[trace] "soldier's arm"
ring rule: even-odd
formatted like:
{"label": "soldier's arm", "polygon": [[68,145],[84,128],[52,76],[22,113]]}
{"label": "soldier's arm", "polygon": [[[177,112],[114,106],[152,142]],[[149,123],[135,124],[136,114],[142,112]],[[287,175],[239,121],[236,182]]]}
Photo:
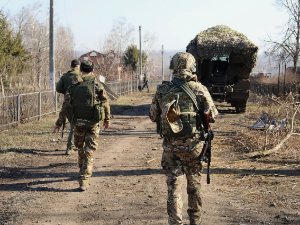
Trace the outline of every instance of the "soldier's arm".
{"label": "soldier's arm", "polygon": [[152,102],[149,113],[149,116],[152,122],[157,122],[158,119],[160,119],[161,110],[159,105],[158,96],[158,95],[157,92],[152,100]]}
{"label": "soldier's arm", "polygon": [[58,82],[56,86],[56,91],[59,93],[65,94],[64,86],[64,82],[66,74],[63,74],[63,75]]}
{"label": "soldier's arm", "polygon": [[213,123],[214,123],[216,118],[217,118],[218,114],[219,114],[217,109],[209,92],[205,86],[202,86],[202,89],[204,101],[203,100],[204,107],[206,110],[210,110],[211,114],[210,112],[210,121],[208,122]]}
{"label": "soldier's arm", "polygon": [[59,117],[56,123],[56,126],[62,126],[62,125],[66,118],[70,107],[71,107],[71,98],[70,94],[71,88],[70,86],[66,93],[64,102],[63,102],[61,110],[59,114]]}
{"label": "soldier's arm", "polygon": [[110,120],[110,108],[108,100],[105,89],[104,88],[101,84],[97,83],[96,84],[95,89],[97,97],[96,98],[101,102],[104,109],[105,114],[104,123],[109,124]]}

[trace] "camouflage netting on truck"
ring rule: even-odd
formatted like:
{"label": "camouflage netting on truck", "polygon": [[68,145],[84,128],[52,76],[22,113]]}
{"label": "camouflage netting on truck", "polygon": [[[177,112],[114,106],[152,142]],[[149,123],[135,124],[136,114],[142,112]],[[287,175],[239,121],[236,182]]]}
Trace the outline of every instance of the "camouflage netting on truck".
{"label": "camouflage netting on truck", "polygon": [[225,55],[230,55],[232,52],[235,53],[241,54],[242,60],[245,65],[250,69],[251,69],[255,66],[257,58],[258,47],[249,40],[245,35],[234,30],[226,26],[222,25],[217,25],[199,33],[188,45],[186,51],[192,54],[197,59],[209,59],[220,56]]}

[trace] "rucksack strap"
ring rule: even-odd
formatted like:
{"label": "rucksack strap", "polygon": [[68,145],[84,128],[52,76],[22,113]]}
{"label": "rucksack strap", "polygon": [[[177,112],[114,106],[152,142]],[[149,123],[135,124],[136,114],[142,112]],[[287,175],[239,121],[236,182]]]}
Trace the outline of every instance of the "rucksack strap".
{"label": "rucksack strap", "polygon": [[196,107],[196,108],[199,112],[200,109],[200,105],[195,94],[187,84],[180,80],[175,78],[173,78],[171,82],[175,84],[181,88],[191,99]]}

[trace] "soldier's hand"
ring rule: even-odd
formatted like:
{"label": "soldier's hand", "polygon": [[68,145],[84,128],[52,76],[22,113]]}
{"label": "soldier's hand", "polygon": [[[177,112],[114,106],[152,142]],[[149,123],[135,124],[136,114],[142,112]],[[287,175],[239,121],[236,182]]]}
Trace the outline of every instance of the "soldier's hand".
{"label": "soldier's hand", "polygon": [[104,130],[109,128],[109,123],[103,122],[103,124]]}
{"label": "soldier's hand", "polygon": [[53,133],[56,133],[56,129],[58,133],[59,131],[61,126],[59,126],[55,125],[54,128]]}

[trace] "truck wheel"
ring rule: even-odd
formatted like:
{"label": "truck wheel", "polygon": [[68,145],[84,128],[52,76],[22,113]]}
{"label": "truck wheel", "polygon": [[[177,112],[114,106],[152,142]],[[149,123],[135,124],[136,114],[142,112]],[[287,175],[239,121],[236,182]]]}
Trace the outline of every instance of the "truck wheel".
{"label": "truck wheel", "polygon": [[245,113],[246,111],[246,106],[244,107],[236,106],[235,109],[236,107],[236,112],[239,113]]}
{"label": "truck wheel", "polygon": [[235,106],[237,114],[238,113],[245,113],[246,111],[246,103],[240,103]]}

